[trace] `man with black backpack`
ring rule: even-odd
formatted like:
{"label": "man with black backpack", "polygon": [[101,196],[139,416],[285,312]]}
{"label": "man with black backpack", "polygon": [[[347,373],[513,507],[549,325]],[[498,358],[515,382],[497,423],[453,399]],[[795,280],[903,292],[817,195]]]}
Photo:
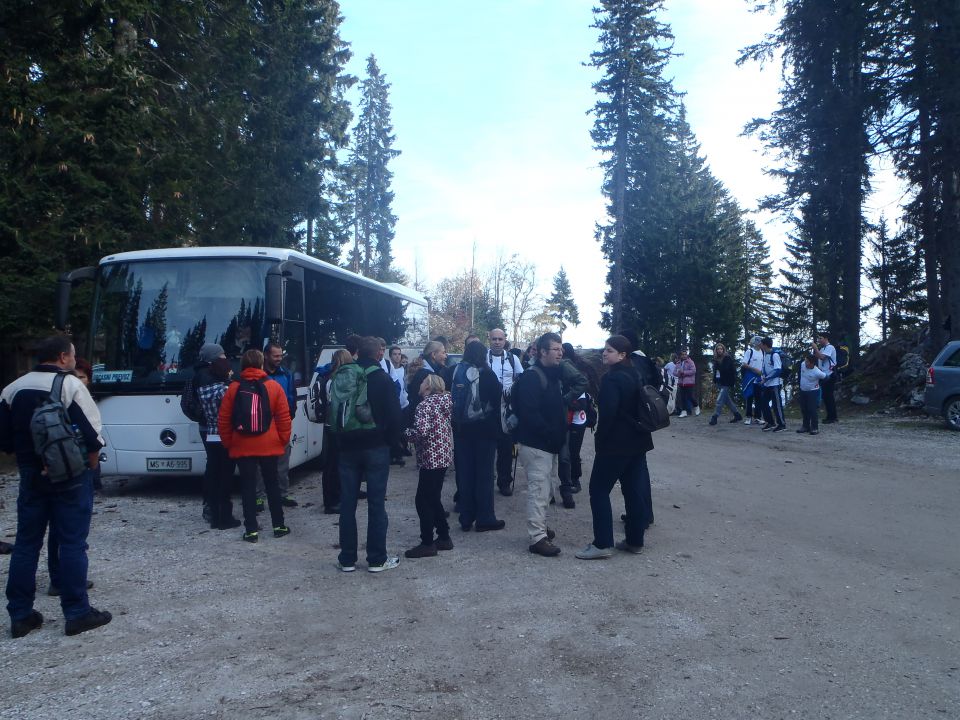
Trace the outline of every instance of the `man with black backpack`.
{"label": "man with black backpack", "polygon": [[358,548],[356,513],[360,477],[367,481],[368,522],[366,543],[368,571],[376,573],[395,568],[399,563],[399,557],[387,555],[386,542],[388,519],[385,507],[385,497],[390,464],[390,449],[400,440],[401,418],[399,400],[392,380],[378,364],[379,340],[374,337],[363,337],[359,343],[357,363],[343,364],[333,376],[328,404],[328,420],[340,453],[338,468],[341,482],[338,568],[344,572],[355,571]]}
{"label": "man with black backpack", "polygon": [[558,456],[565,442],[567,431],[567,409],[562,392],[560,365],[562,354],[561,338],[554,333],[545,333],[536,343],[537,358],[513,388],[511,399],[518,423],[514,435],[519,445],[518,457],[526,472],[528,485],[527,517],[530,540],[529,551],[542,556],[552,557],[560,554],[560,548],[552,544],[553,532],[546,526],[546,514],[551,494],[560,495],[557,480]]}
{"label": "man with black backpack", "polygon": [[110,623],[112,614],[90,607],[87,591],[87,540],[93,509],[93,470],[99,463],[101,421],[97,407],[83,383],[71,373],[76,363],[75,347],[67,336],[57,335],[42,342],[38,352],[39,363],[34,370],[4,388],[0,397],[0,445],[6,453],[15,453],[20,474],[20,485],[17,506],[17,533],[10,565],[6,590],[12,637],[19,638],[42,626],[43,616],[33,608],[36,588],[36,568],[48,523],[55,524],[59,543],[60,575],[58,579],[61,605],[65,619],[65,634],[74,635]]}

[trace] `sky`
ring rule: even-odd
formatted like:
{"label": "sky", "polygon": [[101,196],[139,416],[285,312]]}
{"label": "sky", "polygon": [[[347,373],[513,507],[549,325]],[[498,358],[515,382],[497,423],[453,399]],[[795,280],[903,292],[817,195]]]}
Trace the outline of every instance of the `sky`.
{"label": "sky", "polygon": [[[398,157],[391,162],[397,228],[393,248],[397,267],[430,286],[469,267],[474,243],[478,268],[490,266],[499,253],[535,263],[542,292],[547,295],[561,265],[568,274],[582,324],[567,330],[564,339],[585,347],[599,347],[608,334],[598,326],[608,267],[594,238],[595,225],[605,219],[600,152],[594,151],[590,137],[597,71],[583,66],[598,43],[590,0],[341,0],[341,35],[354,54],[347,71],[363,78],[367,57],[373,53],[389,84]],[[667,69],[676,89],[685,93],[689,121],[711,170],[747,211],[755,209],[759,198],[778,189],[763,171],[770,164],[757,140],[740,136],[744,125],[754,117],[766,117],[776,108],[780,65],[736,67],[739,51],[775,28],[776,16],[750,13],[747,0],[667,0],[661,20],[672,26],[677,54]],[[754,218],[767,238],[775,261],[782,257],[785,226],[775,218],[758,214]]]}

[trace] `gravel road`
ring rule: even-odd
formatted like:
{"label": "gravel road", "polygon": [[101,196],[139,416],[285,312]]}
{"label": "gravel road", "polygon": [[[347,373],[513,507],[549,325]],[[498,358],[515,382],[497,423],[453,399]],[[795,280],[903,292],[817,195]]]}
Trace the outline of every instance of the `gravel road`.
{"label": "gravel road", "polygon": [[[576,510],[550,509],[563,555],[552,560],[529,554],[524,527],[525,481],[520,470],[515,496],[496,500],[506,530],[483,534],[454,532],[455,549],[436,558],[404,561],[389,573],[344,575],[335,570],[337,518],[322,514],[317,472],[295,471],[293,492],[303,505],[287,513],[292,536],[242,544],[239,531],[204,530],[195,481],[151,478],[109,483],[96,503],[90,550],[93,604],[115,614],[109,627],[72,638],[65,637],[58,602],[42,594],[36,604],[48,622],[25,639],[0,639],[0,718],[125,718],[625,718],[960,718],[960,437],[929,421],[866,416],[826,427],[819,437],[768,433],[736,423],[709,427],[706,416],[683,419],[655,435],[656,450],[650,454],[656,518],[643,555],[584,562],[573,553],[592,539],[588,497],[581,493]],[[413,498],[417,473],[411,465],[390,474],[388,548],[398,553],[419,541]],[[0,479],[0,536],[13,538],[16,479]],[[48,584],[42,560],[38,586]],[[584,449],[589,470],[592,441]],[[614,512],[623,510],[615,489]]]}

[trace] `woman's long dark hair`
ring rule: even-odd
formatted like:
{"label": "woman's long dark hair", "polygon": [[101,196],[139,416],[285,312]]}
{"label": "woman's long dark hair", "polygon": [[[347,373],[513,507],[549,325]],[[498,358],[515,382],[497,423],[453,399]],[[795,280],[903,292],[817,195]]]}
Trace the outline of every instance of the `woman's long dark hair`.
{"label": "woman's long dark hair", "polygon": [[469,343],[465,348],[462,360],[480,369],[484,368],[488,366],[487,359],[487,348],[478,339]]}
{"label": "woman's long dark hair", "polygon": [[596,398],[599,391],[599,380],[597,370],[588,362],[578,355],[570,343],[562,343],[563,357],[571,362],[586,378],[588,382],[588,392],[592,397]]}

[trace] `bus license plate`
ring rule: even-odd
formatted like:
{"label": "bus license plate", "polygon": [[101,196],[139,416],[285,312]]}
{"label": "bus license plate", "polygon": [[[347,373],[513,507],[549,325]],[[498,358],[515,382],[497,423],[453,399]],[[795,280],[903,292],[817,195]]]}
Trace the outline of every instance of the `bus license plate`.
{"label": "bus license plate", "polygon": [[192,458],[146,458],[146,469],[150,472],[176,472],[191,471],[192,467]]}

